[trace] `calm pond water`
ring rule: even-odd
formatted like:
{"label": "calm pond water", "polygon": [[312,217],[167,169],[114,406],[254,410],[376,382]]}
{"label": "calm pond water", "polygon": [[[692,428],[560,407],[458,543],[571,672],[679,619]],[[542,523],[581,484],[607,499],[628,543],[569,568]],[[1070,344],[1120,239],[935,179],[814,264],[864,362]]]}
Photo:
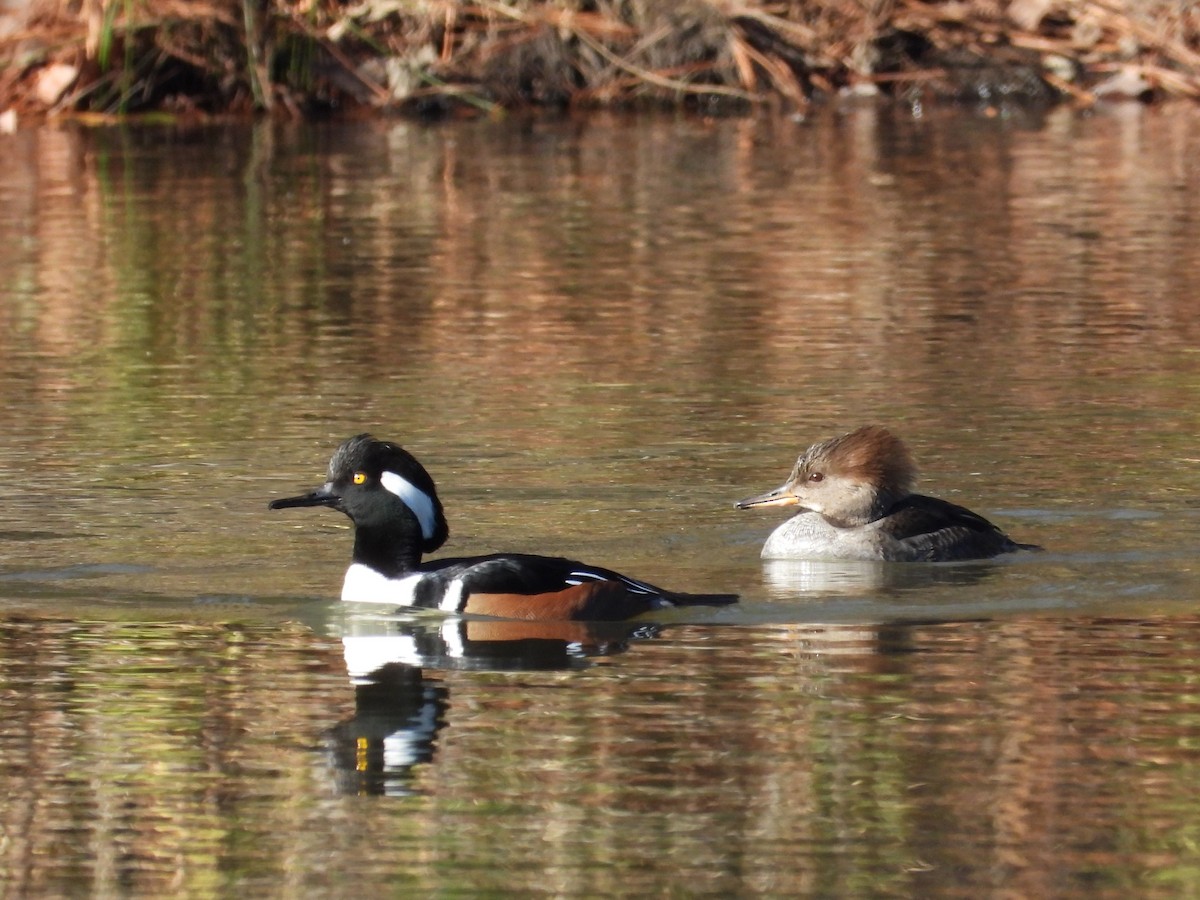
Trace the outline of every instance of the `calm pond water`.
{"label": "calm pond water", "polygon": [[[8,896],[302,896],[600,895],[1173,897],[1200,895],[1200,506],[1200,299],[1200,111],[1175,106],[1028,115],[838,109],[807,121],[608,117],[476,123],[32,130],[0,138],[0,698],[0,889]],[[317,484],[335,443],[363,429],[405,443],[436,477],[452,524],[448,552],[562,552],[683,590],[740,591],[741,605],[604,628],[411,618],[336,601],[351,542],[345,519],[328,510],[267,512],[267,501]],[[872,421],[905,435],[923,468],[922,489],[971,506],[1046,553],[966,566],[762,564],[758,548],[783,515],[733,509],[734,500],[779,485],[805,445]]]}

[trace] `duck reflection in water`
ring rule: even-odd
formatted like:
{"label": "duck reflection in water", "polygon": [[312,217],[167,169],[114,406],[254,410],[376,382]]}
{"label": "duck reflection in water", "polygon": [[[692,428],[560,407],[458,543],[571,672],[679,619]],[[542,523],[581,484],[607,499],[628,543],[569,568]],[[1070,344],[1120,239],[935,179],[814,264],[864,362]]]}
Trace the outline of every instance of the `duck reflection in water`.
{"label": "duck reflection in water", "polygon": [[909,566],[865,560],[819,560],[767,559],[762,562],[763,582],[774,599],[787,599],[800,594],[819,593],[832,596],[851,597],[884,592],[900,592],[925,589],[935,586],[968,586],[981,583],[995,573],[999,567],[986,561],[947,566]]}
{"label": "duck reflection in water", "polygon": [[433,760],[437,734],[444,725],[448,702],[448,691],[444,685],[426,678],[421,668],[395,663],[376,669],[371,678],[355,685],[355,715],[326,732],[326,747],[335,771],[335,784],[340,794],[408,796],[418,793],[412,784],[414,767]]}
{"label": "duck reflection in water", "polygon": [[441,679],[428,676],[432,670],[507,671],[550,671],[586,668],[592,658],[624,652],[633,641],[657,636],[659,626],[633,623],[541,622],[422,616],[352,616],[344,625],[343,643],[347,670],[355,689],[355,714],[327,732],[327,745],[340,793],[407,796],[419,791],[413,784],[415,767],[434,760],[437,736],[451,712],[450,689]]}

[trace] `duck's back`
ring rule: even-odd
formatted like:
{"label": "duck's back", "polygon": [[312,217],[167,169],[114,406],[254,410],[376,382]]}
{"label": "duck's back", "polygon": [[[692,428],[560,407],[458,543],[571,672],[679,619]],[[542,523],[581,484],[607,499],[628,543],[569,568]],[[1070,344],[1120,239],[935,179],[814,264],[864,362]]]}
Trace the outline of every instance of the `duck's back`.
{"label": "duck's back", "polygon": [[945,561],[985,559],[1023,549],[1035,550],[1039,547],[1014,542],[992,522],[966,508],[941,499],[917,494],[912,494],[898,502],[880,522],[889,537],[908,554],[900,558],[916,561]]}

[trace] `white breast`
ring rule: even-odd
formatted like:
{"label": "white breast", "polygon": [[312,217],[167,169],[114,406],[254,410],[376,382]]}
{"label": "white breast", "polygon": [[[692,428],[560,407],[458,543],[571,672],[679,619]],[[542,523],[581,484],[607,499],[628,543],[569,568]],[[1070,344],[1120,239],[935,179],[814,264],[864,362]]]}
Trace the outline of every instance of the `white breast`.
{"label": "white breast", "polygon": [[880,536],[878,528],[869,526],[853,528],[836,528],[817,513],[804,512],[782,523],[768,538],[761,553],[763,559],[878,560],[885,558],[880,547]]}
{"label": "white breast", "polygon": [[367,566],[355,562],[347,569],[342,590],[341,599],[346,602],[369,603],[384,603],[396,606],[412,606],[415,601],[415,587],[423,576],[417,573],[398,579],[389,579]]}

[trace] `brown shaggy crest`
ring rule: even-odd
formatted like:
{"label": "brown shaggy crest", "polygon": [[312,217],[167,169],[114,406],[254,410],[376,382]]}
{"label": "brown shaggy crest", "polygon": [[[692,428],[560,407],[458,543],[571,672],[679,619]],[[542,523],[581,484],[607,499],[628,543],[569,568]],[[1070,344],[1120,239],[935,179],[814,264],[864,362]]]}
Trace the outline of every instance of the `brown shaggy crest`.
{"label": "brown shaggy crest", "polygon": [[797,464],[795,475],[812,472],[833,473],[887,487],[897,498],[912,493],[917,478],[917,468],[905,443],[888,429],[875,425],[868,425],[847,434],[813,445],[801,457]]}

